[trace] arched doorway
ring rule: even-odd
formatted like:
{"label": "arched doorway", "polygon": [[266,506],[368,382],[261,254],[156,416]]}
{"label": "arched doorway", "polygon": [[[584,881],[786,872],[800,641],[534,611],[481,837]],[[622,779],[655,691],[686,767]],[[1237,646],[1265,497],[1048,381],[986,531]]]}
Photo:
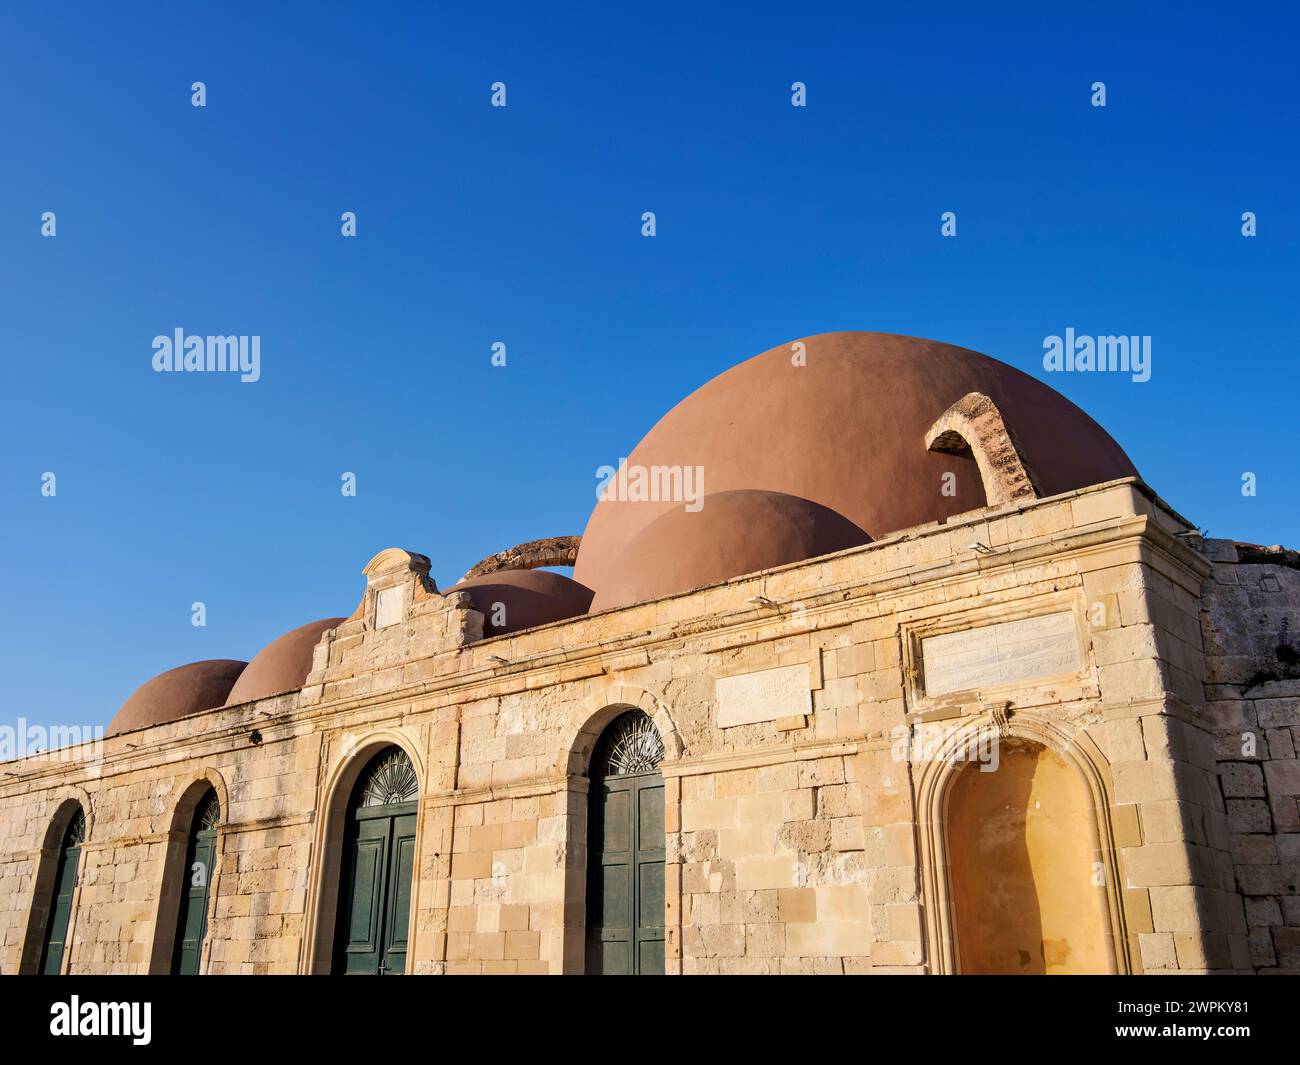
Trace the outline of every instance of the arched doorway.
{"label": "arched doorway", "polygon": [[1028,739],[1002,739],[995,771],[985,773],[976,762],[963,766],[951,783],[946,802],[945,820],[957,970],[964,973],[1007,974],[1109,973],[1114,971],[1104,869],[1098,851],[1096,817],[1090,792],[1079,770],[1051,748]]}
{"label": "arched doorway", "polygon": [[58,855],[48,919],[46,925],[39,970],[42,975],[57,975],[61,973],[68,930],[71,916],[73,896],[76,885],[80,851],[86,835],[86,823],[84,811],[78,806],[65,830]]}
{"label": "arched doorway", "polygon": [[418,779],[408,756],[397,746],[382,749],[363,770],[353,790],[347,813],[333,967],[333,972],[351,975],[392,975],[405,973],[418,808]]}
{"label": "arched doorway", "polygon": [[172,974],[195,975],[199,973],[203,945],[206,933],[213,870],[215,863],[217,829],[220,819],[220,806],[215,792],[209,789],[199,802],[191,824],[183,872],[184,880],[181,886],[176,933],[171,966]]}
{"label": "arched doorway", "polygon": [[593,751],[590,767],[588,840],[586,970],[588,974],[663,974],[665,967],[664,940],[664,873],[665,847],[663,778],[659,770],[666,749],[651,719],[640,710],[629,710],[616,718],[606,727]]}

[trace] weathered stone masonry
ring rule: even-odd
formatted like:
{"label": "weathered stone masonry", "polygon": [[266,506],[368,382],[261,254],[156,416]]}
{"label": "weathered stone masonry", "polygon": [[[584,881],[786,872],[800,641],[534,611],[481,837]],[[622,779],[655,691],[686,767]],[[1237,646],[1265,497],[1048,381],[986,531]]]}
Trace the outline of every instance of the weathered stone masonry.
{"label": "weathered stone masonry", "polygon": [[1300,557],[1293,552],[1215,540],[1206,545],[1214,565],[1205,587],[1201,616],[1207,658],[1206,703],[1215,736],[1222,792],[1227,811],[1237,886],[1244,900],[1252,963],[1260,972],[1299,973],[1300,967],[1300,762],[1295,755],[1300,743]]}
{"label": "weathered stone masonry", "polygon": [[[955,969],[942,805],[951,765],[896,758],[897,729],[922,721],[1046,743],[1076,765],[1095,802],[1096,862],[1114,972],[1294,970],[1296,796],[1293,680],[1247,680],[1236,667],[1254,595],[1286,594],[1294,617],[1296,574],[1200,554],[1189,545],[1186,525],[1134,478],[1043,499],[1021,499],[882,538],[867,546],[674,596],[483,641],[482,617],[463,594],[440,595],[421,556],[386,550],[366,568],[367,591],[355,616],[322,637],[308,683],[299,691],[109,738],[100,762],[17,762],[0,782],[0,971],[34,968],[41,891],[60,808],[79,801],[89,820],[65,966],[68,971],[138,973],[164,968],[170,935],[166,867],[180,844],[183,805],[202,781],[216,787],[223,811],[203,972],[289,973],[327,970],[338,894],[338,843],[346,797],[368,755],[393,742],[407,751],[421,782],[409,971],[422,973],[562,973],[582,970],[588,758],[601,728],[625,707],[642,707],[665,741],[667,966],[671,973],[941,973]],[[1065,612],[1076,626],[1083,660],[1076,671],[976,692],[928,696],[919,648],[927,634]],[[717,679],[790,664],[808,667],[808,712],[721,729],[716,720]],[[400,587],[401,623],[375,628],[377,597]],[[1254,758],[1232,754],[1233,736],[1249,728],[1264,732]],[[1248,590],[1272,575],[1285,593]]]}

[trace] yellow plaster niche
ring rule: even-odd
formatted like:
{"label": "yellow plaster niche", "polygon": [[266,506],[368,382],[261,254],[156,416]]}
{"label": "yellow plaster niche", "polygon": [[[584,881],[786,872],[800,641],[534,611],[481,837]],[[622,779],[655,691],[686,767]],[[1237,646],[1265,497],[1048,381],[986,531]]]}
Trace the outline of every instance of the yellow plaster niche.
{"label": "yellow plaster niche", "polygon": [[1006,974],[1060,974],[1113,972],[1108,948],[1106,902],[1101,867],[1093,850],[1094,816],[1089,791],[1078,771],[1051,749],[1024,739],[1003,740],[997,770],[985,773],[974,762],[961,770],[951,786],[946,814],[958,968],[965,973]]}

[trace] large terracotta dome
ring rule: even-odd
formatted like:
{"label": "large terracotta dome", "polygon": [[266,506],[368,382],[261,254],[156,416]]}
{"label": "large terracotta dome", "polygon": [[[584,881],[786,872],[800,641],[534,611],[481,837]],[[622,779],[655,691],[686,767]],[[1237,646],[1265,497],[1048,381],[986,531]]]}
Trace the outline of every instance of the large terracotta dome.
{"label": "large terracotta dome", "polygon": [[204,660],[177,667],[152,678],[136,690],[123,704],[108,726],[105,735],[112,735],[177,720],[202,711],[222,706],[229,692],[248,663],[234,660]]}
{"label": "large terracotta dome", "polygon": [[[874,538],[987,505],[983,486],[973,458],[927,450],[924,434],[952,404],[970,392],[984,393],[998,406],[1043,494],[1050,495],[1138,473],[1124,452],[1096,422],[1053,389],[1014,368],[973,351],[935,341],[888,334],[850,332],[821,334],[804,339],[806,365],[792,364],[793,341],[751,358],[705,384],[668,412],[627,457],[629,466],[701,466],[707,494],[750,488],[804,498],[838,513]],[[638,534],[681,502],[600,501],[589,520],[575,565],[574,578],[595,590],[598,603],[626,602],[633,589],[657,584],[631,546]],[[943,473],[956,472],[955,493],[943,495]],[[695,550],[693,538],[677,546],[682,554]]]}
{"label": "large terracotta dome", "polygon": [[314,650],[323,633],[338,626],[345,618],[331,618],[312,622],[297,628],[277,638],[256,654],[233,686],[225,700],[225,705],[236,705],[301,688],[311,670]]}
{"label": "large terracotta dome", "polygon": [[867,543],[871,537],[846,518],[818,504],[791,495],[753,490],[737,490],[706,494],[698,511],[689,511],[684,503],[662,514],[631,539],[626,555],[636,563],[625,567],[615,581],[606,581],[594,599],[592,611],[629,604],[724,581],[732,577],[808,559]]}
{"label": "large terracotta dome", "polygon": [[459,591],[468,593],[475,608],[485,615],[484,636],[492,637],[588,613],[592,600],[592,590],[565,576],[548,570],[533,569],[529,570],[501,570],[465,580],[446,590],[446,594]]}

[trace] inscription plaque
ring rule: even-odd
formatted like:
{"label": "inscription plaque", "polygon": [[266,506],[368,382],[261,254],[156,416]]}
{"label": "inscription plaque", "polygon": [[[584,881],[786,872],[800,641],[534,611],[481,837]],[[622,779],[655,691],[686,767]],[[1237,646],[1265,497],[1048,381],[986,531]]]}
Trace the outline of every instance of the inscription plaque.
{"label": "inscription plaque", "polygon": [[715,686],[718,725],[723,728],[811,713],[811,690],[809,668],[805,663],[716,679]]}
{"label": "inscription plaque", "polygon": [[1010,684],[1035,678],[1077,672],[1081,665],[1074,615],[1067,611],[924,638],[921,644],[926,695],[933,696],[959,691]]}
{"label": "inscription plaque", "polygon": [[402,621],[405,604],[405,587],[398,585],[379,590],[376,597],[375,616],[375,628],[380,629]]}

